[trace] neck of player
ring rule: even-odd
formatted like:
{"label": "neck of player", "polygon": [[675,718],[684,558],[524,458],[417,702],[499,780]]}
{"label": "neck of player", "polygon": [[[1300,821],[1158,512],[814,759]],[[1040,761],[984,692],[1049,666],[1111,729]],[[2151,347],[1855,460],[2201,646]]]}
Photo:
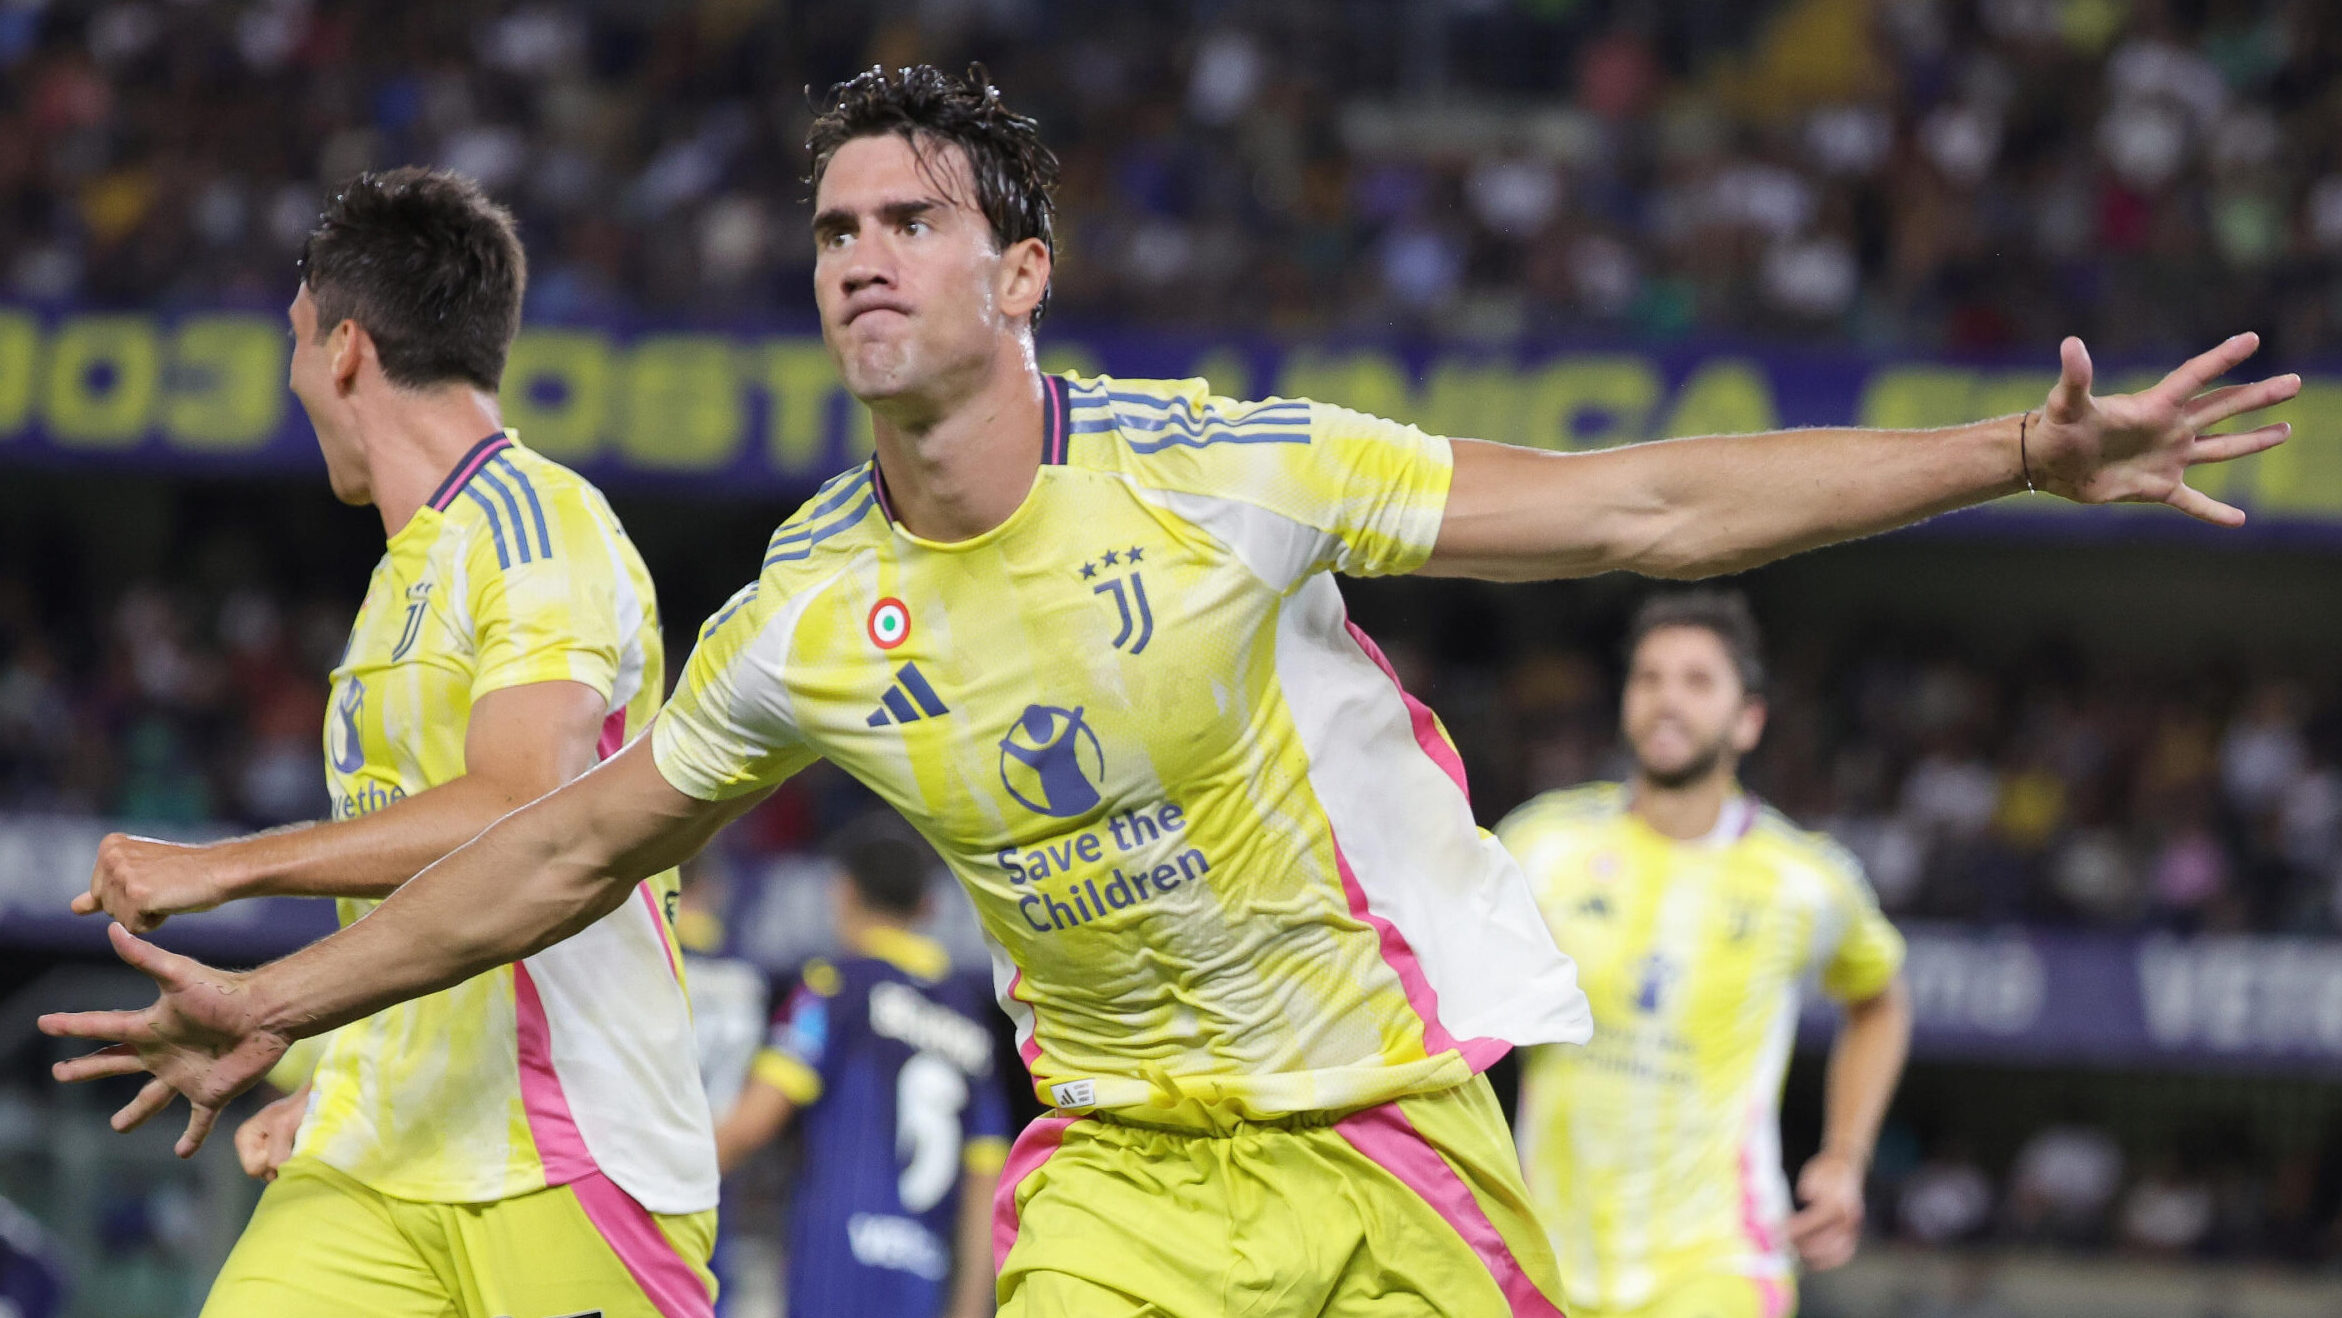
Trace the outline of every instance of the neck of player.
{"label": "neck of player", "polygon": [[397,390],[387,406],[360,420],[360,443],[366,459],[368,484],[388,538],[396,535],[414,516],[474,446],[503,428],[496,398],[473,387],[456,385],[418,391]]}
{"label": "neck of player", "polygon": [[900,527],[926,540],[949,542],[978,537],[1005,522],[1024,501],[1037,479],[1045,436],[1044,383],[1032,354],[1031,337],[1019,334],[947,396],[900,397],[871,401],[875,446],[892,512]]}
{"label": "neck of player", "polygon": [[1682,842],[1707,838],[1719,824],[1725,804],[1740,791],[1733,765],[1721,763],[1693,781],[1673,786],[1662,785],[1639,773],[1632,784],[1631,811],[1660,834]]}

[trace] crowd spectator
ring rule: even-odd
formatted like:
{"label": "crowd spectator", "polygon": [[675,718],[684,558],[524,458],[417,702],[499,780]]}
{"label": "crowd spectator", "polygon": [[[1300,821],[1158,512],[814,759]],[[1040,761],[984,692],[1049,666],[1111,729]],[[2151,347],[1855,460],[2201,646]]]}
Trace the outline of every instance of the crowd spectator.
{"label": "crowd spectator", "polygon": [[1105,7],[1046,0],[783,4],[755,0],[377,5],[321,0],[192,5],[136,0],[23,0],[0,8],[0,283],[15,298],[123,301],[281,300],[284,273],[327,185],[363,168],[424,160],[469,171],[518,209],[535,264],[532,315],[755,314],[802,307],[804,93],[871,64],[986,59],[1013,103],[1037,115],[1064,158],[1058,314],[1093,321],[1317,331],[1761,336],[1923,350],[1990,350],[2082,331],[2113,351],[2203,344],[2251,321],[2288,353],[2311,351],[2334,332],[2342,257],[2342,138],[2329,75],[2342,48],[2342,10],[2318,0],[2145,0],[2117,5],[1941,0],[1494,0],[1462,6],[1347,0]]}
{"label": "crowd spectator", "polygon": [[2012,1165],[2005,1210],[2011,1232],[2018,1238],[2071,1245],[2098,1244],[2108,1210],[2121,1185],[2125,1162],[2119,1145],[2104,1128],[2086,1122],[2070,1121],[2042,1128],[2021,1146]]}

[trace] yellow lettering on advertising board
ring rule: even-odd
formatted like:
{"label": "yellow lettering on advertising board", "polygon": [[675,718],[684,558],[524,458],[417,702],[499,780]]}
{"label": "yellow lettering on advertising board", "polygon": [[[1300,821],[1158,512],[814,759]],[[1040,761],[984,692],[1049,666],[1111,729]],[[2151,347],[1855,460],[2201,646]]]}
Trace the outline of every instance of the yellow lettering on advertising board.
{"label": "yellow lettering on advertising board", "polygon": [[12,310],[0,310],[0,440],[23,432],[31,422],[41,334],[37,322],[30,314]]}
{"label": "yellow lettering on advertising board", "polygon": [[1740,358],[1723,358],[1704,362],[1679,390],[1657,437],[1752,433],[1780,428],[1779,412],[1769,377],[1757,364]]}
{"label": "yellow lettering on advertising board", "polygon": [[[2251,509],[2281,516],[2334,516],[2342,513],[2342,443],[2335,440],[2337,424],[2342,422],[2342,379],[2305,379],[2299,396],[2266,419],[2292,421],[2295,435],[2286,443],[2237,465],[2252,464]],[[2209,468],[2198,467],[2191,470],[2191,484]]]}
{"label": "yellow lettering on advertising board", "polygon": [[582,461],[596,456],[602,449],[612,413],[613,353],[608,336],[595,331],[571,329],[524,330],[516,339],[508,359],[499,399],[506,423],[519,432],[524,443],[547,456],[563,461]]}
{"label": "yellow lettering on advertising board", "polygon": [[1038,351],[1037,362],[1042,372],[1054,374],[1070,373],[1088,376],[1100,375],[1104,371],[1099,359],[1086,345],[1067,342],[1054,342]]}
{"label": "yellow lettering on advertising board", "polygon": [[1253,399],[1251,368],[1243,355],[1231,349],[1219,348],[1206,353],[1189,371],[1190,376],[1206,380],[1214,394],[1238,400]]}
{"label": "yellow lettering on advertising board", "polygon": [[1274,392],[1281,397],[1311,399],[1403,421],[1414,421],[1414,409],[1407,374],[1398,360],[1386,352],[1368,351],[1338,355],[1305,347],[1287,354]]}
{"label": "yellow lettering on advertising board", "polygon": [[[770,339],[749,356],[750,369],[761,376],[770,399],[767,439],[769,460],[781,474],[797,480],[823,477],[873,450],[868,410],[846,394],[822,342],[813,336]],[[841,422],[845,430],[842,460],[832,461],[832,436]]]}
{"label": "yellow lettering on advertising board", "polygon": [[43,413],[50,437],[61,446],[75,448],[118,448],[136,445],[152,425],[161,383],[162,357],[156,326],[151,318],[129,314],[80,315],[65,320],[51,339]]}
{"label": "yellow lettering on advertising board", "polygon": [[1426,431],[1451,437],[1473,438],[1513,444],[1527,443],[1526,413],[1520,405],[1521,377],[1517,369],[1507,363],[1450,355],[1434,359],[1426,374],[1420,408],[1413,420]]}
{"label": "yellow lettering on advertising board", "polygon": [[1536,447],[1557,450],[1606,448],[1647,438],[1663,388],[1657,368],[1648,360],[1640,357],[1597,355],[1559,358],[1538,371],[1528,385],[1524,407],[1529,428],[1522,440]]}
{"label": "yellow lettering on advertising board", "polygon": [[192,317],[180,322],[172,339],[173,367],[162,407],[165,436],[174,447],[201,453],[245,453],[266,447],[282,423],[288,392],[285,376],[289,344],[282,328],[256,316],[227,314]]}
{"label": "yellow lettering on advertising board", "polygon": [[731,341],[718,335],[660,334],[637,340],[624,371],[627,384],[616,439],[619,451],[633,465],[655,472],[710,472],[724,468],[738,455],[745,435],[746,411]]}

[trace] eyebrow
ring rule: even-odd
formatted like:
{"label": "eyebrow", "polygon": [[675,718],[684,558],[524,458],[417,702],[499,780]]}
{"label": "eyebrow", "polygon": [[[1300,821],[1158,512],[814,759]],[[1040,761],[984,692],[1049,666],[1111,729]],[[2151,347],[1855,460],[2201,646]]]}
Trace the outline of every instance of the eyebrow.
{"label": "eyebrow", "polygon": [[[876,213],[881,222],[898,223],[949,210],[951,204],[940,198],[927,197],[886,203],[877,208]],[[843,208],[832,208],[821,212],[814,217],[811,227],[816,238],[834,233],[849,231],[857,225],[855,213]]]}

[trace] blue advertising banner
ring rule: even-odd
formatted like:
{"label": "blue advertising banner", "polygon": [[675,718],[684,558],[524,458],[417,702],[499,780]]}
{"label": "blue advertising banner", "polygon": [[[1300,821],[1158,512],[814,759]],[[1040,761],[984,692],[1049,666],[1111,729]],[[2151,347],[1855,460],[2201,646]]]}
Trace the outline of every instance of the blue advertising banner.
{"label": "blue advertising banner", "polygon": [[[2342,1076],[2342,940],[2241,935],[2191,937],[1918,927],[1906,929],[1911,952],[1906,969],[1915,1011],[1914,1054],[1923,1059],[1990,1062],[2190,1069],[2235,1068]],[[1825,1035],[1832,1008],[1809,998],[1806,1023],[1809,1041]]]}
{"label": "blue advertising banner", "polygon": [[[1582,450],[1669,436],[1813,425],[1938,426],[2036,406],[2054,379],[2050,363],[1986,366],[1811,352],[1684,346],[1653,349],[1277,343],[1257,336],[1208,337],[1052,328],[1043,331],[1041,356],[1047,369],[1143,376],[1205,376],[1221,394],[1307,396],[1413,422],[1429,430],[1558,450]],[[705,330],[607,324],[533,326],[519,337],[508,367],[502,405],[525,442],[610,486],[772,498],[801,493],[869,451],[868,419],[839,386],[818,336],[806,325]],[[315,471],[320,464],[307,423],[284,386],[289,346],[281,313],[230,309],[135,313],[0,305],[0,462],[95,462],[220,474]],[[2342,374],[2314,375],[2280,417],[2294,421],[2304,440],[2249,461],[2198,471],[2207,492],[2249,508],[2266,535],[2342,530]],[[2069,507],[2046,496],[2006,500],[1965,520],[2047,523]],[[2139,388],[2157,374],[2102,368],[2102,389]],[[2141,524],[2120,513],[2083,519],[2092,533],[2122,532]]]}

